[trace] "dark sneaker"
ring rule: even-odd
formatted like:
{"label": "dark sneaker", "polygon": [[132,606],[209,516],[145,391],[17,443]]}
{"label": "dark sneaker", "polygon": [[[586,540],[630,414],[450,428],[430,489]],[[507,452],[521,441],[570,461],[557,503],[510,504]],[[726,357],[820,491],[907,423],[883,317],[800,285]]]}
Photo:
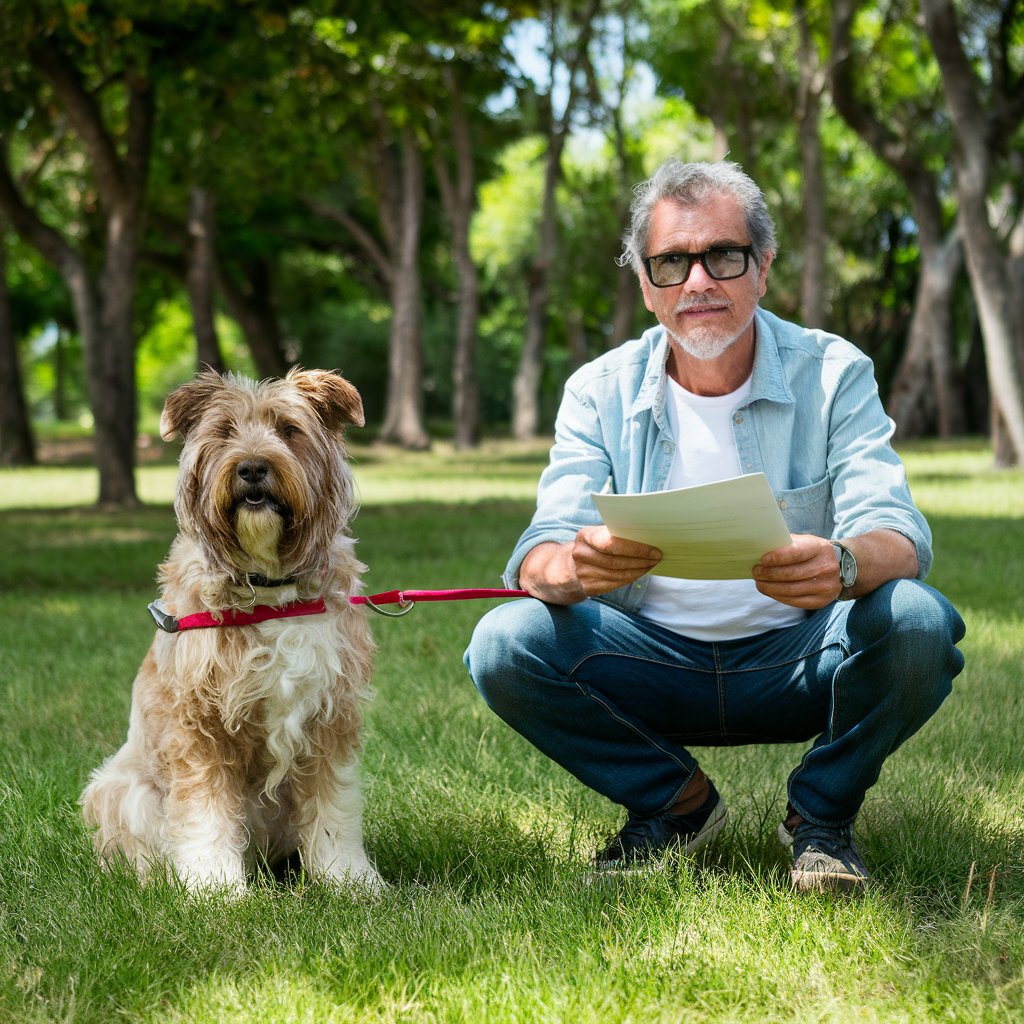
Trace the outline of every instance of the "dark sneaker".
{"label": "dark sneaker", "polygon": [[862,892],[870,877],[853,842],[851,825],[841,827],[816,825],[803,821],[791,832],[784,823],[779,826],[779,839],[784,845],[792,847],[794,864],[791,875],[793,887],[799,891]]}
{"label": "dark sneaker", "polygon": [[694,853],[712,840],[724,827],[727,815],[726,804],[711,783],[708,797],[702,806],[687,814],[660,814],[649,817],[638,817],[630,814],[624,826],[606,847],[595,856],[594,866],[597,872],[616,872],[638,870],[650,867],[669,852]]}

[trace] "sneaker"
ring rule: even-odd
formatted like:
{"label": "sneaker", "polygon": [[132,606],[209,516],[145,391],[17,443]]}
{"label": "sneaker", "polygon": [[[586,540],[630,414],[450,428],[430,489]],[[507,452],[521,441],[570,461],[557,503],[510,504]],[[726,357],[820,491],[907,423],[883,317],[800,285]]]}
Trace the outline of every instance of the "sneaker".
{"label": "sneaker", "polygon": [[783,845],[792,847],[794,864],[791,874],[793,887],[799,891],[862,892],[870,877],[853,842],[852,825],[840,826],[823,826],[801,821],[792,832],[783,822],[779,827],[779,838]]}
{"label": "sneaker", "polygon": [[663,813],[649,817],[640,817],[630,814],[624,826],[608,845],[595,856],[594,867],[597,872],[618,872],[644,869],[651,866],[669,852],[694,853],[712,840],[724,827],[727,815],[726,804],[711,782],[706,802],[697,809],[686,814]]}

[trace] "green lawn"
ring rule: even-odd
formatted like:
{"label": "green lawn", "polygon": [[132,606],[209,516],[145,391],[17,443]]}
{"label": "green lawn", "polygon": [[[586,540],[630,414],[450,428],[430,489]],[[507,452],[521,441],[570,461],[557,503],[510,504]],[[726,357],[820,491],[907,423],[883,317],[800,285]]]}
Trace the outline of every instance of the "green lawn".
{"label": "green lawn", "polygon": [[[731,824],[701,860],[670,875],[588,885],[584,864],[596,844],[619,826],[619,811],[563,774],[498,721],[477,698],[460,659],[474,623],[491,602],[421,605],[405,618],[373,620],[380,650],[363,763],[368,847],[390,889],[378,899],[353,899],[307,884],[284,889],[262,881],[240,901],[194,900],[161,883],[141,889],[132,877],[98,870],[75,804],[89,770],[124,739],[132,676],[150,641],[154,570],[172,537],[173,466],[159,460],[139,471],[144,510],[116,516],[95,512],[96,474],[85,465],[0,473],[0,1021],[212,1022],[686,1022],[1024,1021],[1024,784],[1020,754],[1024,717],[1024,472],[993,472],[986,448],[966,444],[918,446],[905,452],[914,493],[934,527],[937,560],[930,581],[949,595],[968,622],[967,667],[935,720],[891,759],[857,822],[860,845],[877,883],[865,898],[794,897],[773,833],[785,803],[784,782],[802,748],[789,746],[704,750],[700,757],[730,802]],[[530,509],[543,448],[493,444],[477,454],[402,455],[359,446],[352,453],[363,506],[355,525],[370,591],[494,585]]]}

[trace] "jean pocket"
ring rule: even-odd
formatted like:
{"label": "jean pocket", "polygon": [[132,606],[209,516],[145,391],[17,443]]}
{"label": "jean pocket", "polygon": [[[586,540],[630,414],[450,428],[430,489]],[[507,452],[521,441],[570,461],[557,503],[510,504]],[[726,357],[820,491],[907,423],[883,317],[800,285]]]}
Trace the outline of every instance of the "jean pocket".
{"label": "jean pocket", "polygon": [[831,480],[827,477],[819,481],[799,488],[776,491],[775,496],[788,528],[793,534],[811,534],[826,537],[831,535],[834,516],[834,508],[831,491]]}

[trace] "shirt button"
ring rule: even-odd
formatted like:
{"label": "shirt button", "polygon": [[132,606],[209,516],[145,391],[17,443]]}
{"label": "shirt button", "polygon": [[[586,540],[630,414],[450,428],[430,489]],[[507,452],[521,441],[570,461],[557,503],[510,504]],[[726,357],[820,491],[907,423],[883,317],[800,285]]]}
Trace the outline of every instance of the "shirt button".
{"label": "shirt button", "polygon": [[733,417],[734,423],[738,424],[742,423],[744,418],[742,414],[737,412]]}
{"label": "shirt button", "polygon": [[784,499],[778,500],[778,505],[781,510],[784,510],[788,508],[788,502]]}

